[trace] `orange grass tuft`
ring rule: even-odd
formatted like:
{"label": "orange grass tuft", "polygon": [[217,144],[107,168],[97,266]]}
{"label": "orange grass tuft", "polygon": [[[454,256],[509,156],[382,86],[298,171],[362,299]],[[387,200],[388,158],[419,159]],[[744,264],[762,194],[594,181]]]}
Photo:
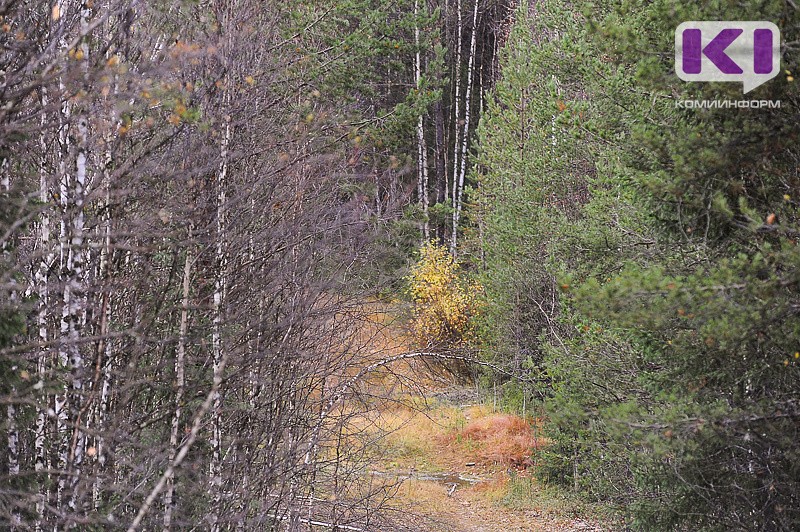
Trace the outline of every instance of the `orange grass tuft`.
{"label": "orange grass tuft", "polygon": [[531,465],[530,454],[541,446],[542,441],[535,436],[535,425],[518,416],[507,414],[493,414],[470,422],[462,429],[449,436],[450,440],[473,449],[474,454],[482,461],[488,463],[492,462],[523,469]]}

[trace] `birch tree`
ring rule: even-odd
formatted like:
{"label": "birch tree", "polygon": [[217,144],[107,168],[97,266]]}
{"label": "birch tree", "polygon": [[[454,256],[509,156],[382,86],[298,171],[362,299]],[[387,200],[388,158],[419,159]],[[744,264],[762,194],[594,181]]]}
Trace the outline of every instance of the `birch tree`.
{"label": "birch tree", "polygon": [[[457,244],[458,228],[462,206],[463,192],[467,166],[467,151],[470,132],[471,106],[473,82],[476,60],[476,42],[478,30],[478,10],[479,0],[474,0],[474,5],[472,13],[472,19],[470,45],[468,57],[467,80],[465,88],[463,129],[460,136],[456,135],[456,151],[458,155],[454,157],[453,184],[453,200],[452,235],[450,246],[451,254],[455,255],[457,250]],[[458,103],[456,103],[456,116],[458,108]],[[459,27],[461,25],[459,16]],[[455,98],[458,100],[458,93]]]}
{"label": "birch tree", "polygon": [[[365,482],[366,447],[352,444],[361,388],[342,384],[375,361],[361,331],[370,311],[359,309],[372,282],[364,273],[387,247],[376,245],[413,197],[415,158],[419,199],[427,218],[430,192],[429,137],[436,136],[437,169],[444,160],[445,121],[432,136],[429,113],[443,81],[433,83],[443,51],[426,52],[437,12],[419,0],[413,20],[398,7],[387,24],[387,7],[379,2],[339,7],[366,12],[361,34],[380,44],[377,28],[390,28],[398,41],[357,66],[375,75],[354,98],[342,98],[337,54],[357,42],[341,35],[341,21],[324,6],[248,0],[198,5],[108,0],[94,4],[65,1],[35,8],[13,1],[1,7],[0,37],[5,68],[0,87],[0,181],[2,257],[0,264],[0,347],[3,456],[0,489],[1,524],[36,529],[86,528],[173,529],[189,526],[248,529],[307,527],[312,522],[344,527],[396,529],[384,513],[389,489]],[[379,147],[381,130],[405,136]]]}
{"label": "birch tree", "polygon": [[[422,205],[423,224],[422,235],[424,241],[428,241],[430,237],[429,212],[428,173],[427,148],[425,137],[424,122],[423,113],[420,113],[417,120],[417,155],[418,177],[418,197]],[[420,31],[418,22],[415,22],[414,30],[415,58],[415,83],[418,95],[422,89],[422,65],[420,45]],[[419,13],[419,0],[415,0],[414,5],[414,14],[416,19]]]}

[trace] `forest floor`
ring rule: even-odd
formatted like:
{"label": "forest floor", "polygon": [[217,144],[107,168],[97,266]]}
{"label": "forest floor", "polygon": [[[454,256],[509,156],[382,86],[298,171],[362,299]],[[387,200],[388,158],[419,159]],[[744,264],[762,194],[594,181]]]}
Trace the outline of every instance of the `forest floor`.
{"label": "forest floor", "polygon": [[[390,505],[419,523],[423,530],[456,532],[553,531],[588,531],[613,530],[619,528],[605,507],[589,504],[562,490],[545,486],[536,479],[537,450],[545,445],[541,419],[521,417],[499,411],[491,402],[485,404],[477,388],[454,384],[434,368],[419,361],[401,362],[377,376],[371,383],[378,395],[391,398],[376,403],[376,408],[363,420],[365,432],[381,436],[369,473],[378,480],[398,483]],[[384,357],[404,351],[403,334],[395,327],[389,326],[374,335],[374,346]]]}
{"label": "forest floor", "polygon": [[427,400],[427,407],[395,407],[381,412],[378,422],[386,435],[382,442],[380,459],[375,461],[373,475],[402,480],[392,504],[426,518],[428,530],[477,532],[512,531],[591,531],[612,529],[602,515],[602,510],[555,489],[544,486],[536,480],[535,450],[532,459],[526,456],[537,444],[537,423],[512,415],[495,412],[491,405],[467,404],[452,404],[446,399]]}

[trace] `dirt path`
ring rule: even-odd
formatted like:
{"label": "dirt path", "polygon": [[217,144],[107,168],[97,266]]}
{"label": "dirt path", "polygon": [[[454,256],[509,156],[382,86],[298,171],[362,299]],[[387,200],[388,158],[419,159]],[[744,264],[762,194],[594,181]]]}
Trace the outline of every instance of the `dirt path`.
{"label": "dirt path", "polygon": [[592,524],[582,519],[568,519],[545,515],[540,511],[533,510],[523,511],[514,511],[506,508],[490,505],[479,497],[470,496],[470,494],[454,494],[453,500],[461,507],[456,509],[456,514],[451,521],[456,525],[455,529],[466,532],[533,531],[553,532],[558,531],[594,531],[603,529],[596,524]]}
{"label": "dirt path", "polygon": [[[424,364],[414,362],[394,368],[374,380],[373,385],[385,392],[396,389],[398,382],[412,382],[413,386],[400,386],[394,400],[382,404],[369,422],[382,433],[380,455],[373,464],[379,475],[401,481],[394,505],[427,523],[419,529],[434,532],[590,531],[611,530],[616,528],[602,522],[594,508],[579,502],[565,494],[544,489],[535,479],[530,456],[544,443],[541,422],[494,411],[490,405],[482,405],[475,389],[455,386],[430,373]],[[406,351],[402,335],[395,327],[375,327],[370,333],[376,356],[394,355]],[[476,483],[460,482],[458,477],[481,480]]]}
{"label": "dirt path", "polygon": [[[549,532],[572,531],[585,531],[590,532],[608,530],[596,521],[575,517],[565,517],[551,511],[531,509],[515,510],[495,503],[488,499],[479,491],[457,489],[451,496],[447,496],[448,489],[443,486],[438,488],[438,497],[432,497],[432,491],[437,491],[435,487],[416,487],[412,488],[413,494],[406,498],[420,513],[428,518],[428,525],[424,528],[429,531],[468,532],[509,532],[536,531]],[[431,504],[433,499],[440,499],[437,503]]]}
{"label": "dirt path", "polygon": [[[396,501],[418,516],[427,516],[425,530],[455,532],[551,531],[588,531],[613,530],[608,524],[603,525],[593,508],[557,491],[544,489],[535,478],[533,467],[514,466],[516,448],[507,441],[520,438],[520,430],[536,431],[533,424],[511,415],[495,412],[488,406],[473,405],[466,408],[445,403],[429,404],[426,412],[395,407],[380,413],[387,432],[383,458],[375,465],[382,470],[381,475],[401,480]],[[534,441],[535,436],[528,435],[527,441]]]}

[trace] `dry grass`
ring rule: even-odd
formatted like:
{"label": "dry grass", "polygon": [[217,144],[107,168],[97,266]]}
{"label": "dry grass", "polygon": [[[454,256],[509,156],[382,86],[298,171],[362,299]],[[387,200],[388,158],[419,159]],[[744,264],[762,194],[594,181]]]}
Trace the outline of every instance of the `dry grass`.
{"label": "dry grass", "polygon": [[[445,391],[448,385],[420,360],[409,360],[379,368],[362,381],[358,400],[348,399],[337,414],[347,421],[342,432],[348,449],[364,448],[368,452],[354,457],[377,474],[367,476],[370,490],[385,488],[388,506],[408,519],[426,516],[437,523],[436,527],[420,526],[418,530],[486,530],[490,524],[498,530],[569,530],[574,515],[592,513],[570,498],[536,482],[532,456],[547,443],[542,434],[543,419],[533,420],[494,411],[489,405],[457,406],[466,400],[450,397]],[[384,304],[375,303],[369,308],[370,318],[357,330],[358,344],[366,346],[356,354],[365,365],[409,350],[409,341],[402,326]],[[451,475],[476,476],[483,480],[474,486],[460,485],[449,494]],[[437,480],[423,479],[426,474],[446,473]]]}
{"label": "dry grass", "polygon": [[472,420],[459,430],[453,431],[445,437],[455,444],[472,453],[476,460],[488,464],[495,464],[523,469],[531,465],[531,454],[541,447],[543,441],[535,435],[537,427],[535,423],[511,414],[493,413]]}
{"label": "dry grass", "polygon": [[449,460],[443,454],[440,435],[452,429],[459,421],[463,424],[463,415],[456,407],[442,406],[423,411],[424,405],[415,405],[415,407],[398,406],[394,408],[383,410],[376,425],[385,435],[382,445],[388,466],[393,469],[408,469],[412,468],[434,472],[447,468]]}
{"label": "dry grass", "polygon": [[[459,407],[445,404],[426,405],[421,401],[412,408],[398,405],[376,412],[375,423],[386,436],[381,441],[382,452],[376,463],[377,469],[398,474],[402,478],[415,470],[411,478],[404,478],[392,500],[394,508],[419,516],[430,516],[442,523],[442,530],[476,530],[488,523],[494,523],[498,530],[569,530],[576,518],[602,519],[595,509],[558,490],[539,483],[535,477],[535,467],[529,467],[531,455],[544,444],[544,439],[536,436],[541,433],[542,420],[527,420],[518,416],[493,411],[490,406]],[[472,486],[459,486],[453,495],[448,495],[449,484],[414,478],[414,474],[444,472],[479,476],[484,480]],[[398,478],[390,475],[386,481],[398,482]]]}
{"label": "dry grass", "polygon": [[452,501],[447,494],[447,488],[441,484],[413,479],[407,479],[403,483],[397,493],[397,497],[402,501],[414,507],[415,511],[424,514],[438,514],[449,509],[452,505]]}
{"label": "dry grass", "polygon": [[524,469],[531,465],[531,455],[542,446],[543,440],[537,436],[538,424],[515,415],[491,412],[490,407],[474,406],[464,409],[452,406],[440,405],[423,412],[420,404],[420,410],[404,407],[383,410],[378,421],[380,430],[386,434],[384,448],[388,457],[392,458],[397,467],[419,467],[421,462],[438,470],[445,468],[458,468],[466,462],[476,462],[486,466],[498,466]]}

